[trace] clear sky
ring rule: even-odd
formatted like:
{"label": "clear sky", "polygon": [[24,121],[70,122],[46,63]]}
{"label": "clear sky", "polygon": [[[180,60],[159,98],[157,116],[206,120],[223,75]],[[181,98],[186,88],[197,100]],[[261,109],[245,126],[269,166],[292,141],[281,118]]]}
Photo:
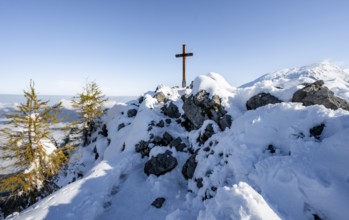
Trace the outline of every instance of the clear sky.
{"label": "clear sky", "polygon": [[115,0],[0,0],[0,94],[20,94],[28,86],[30,78],[35,81],[38,92],[44,95],[76,95],[87,80],[95,80],[107,95],[139,95],[149,90],[154,90],[159,83],[172,86],[181,84],[181,60],[175,58],[175,54],[181,52],[181,44],[187,44],[187,52],[193,52],[194,56],[187,59],[187,81],[189,82],[199,75],[214,71],[224,76],[231,85],[238,86],[253,80],[262,75],[282,68],[306,65],[328,59],[341,62],[346,69],[349,65],[349,0],[233,0]]}

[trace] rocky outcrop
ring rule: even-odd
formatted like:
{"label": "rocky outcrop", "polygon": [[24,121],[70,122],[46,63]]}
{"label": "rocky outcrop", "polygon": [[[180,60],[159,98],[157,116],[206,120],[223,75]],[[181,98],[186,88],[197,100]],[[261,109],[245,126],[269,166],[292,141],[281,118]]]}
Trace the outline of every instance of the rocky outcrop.
{"label": "rocky outcrop", "polygon": [[327,108],[335,110],[339,108],[341,108],[349,111],[349,105],[345,100],[335,96],[334,93],[325,86],[324,85],[324,81],[320,80],[308,85],[294,93],[293,97],[292,98],[292,102],[300,102],[305,106],[316,105],[316,104],[325,106]]}
{"label": "rocky outcrop", "polygon": [[203,144],[215,133],[212,125],[212,124],[208,124],[203,133],[199,135],[198,139],[197,140],[201,146]]}
{"label": "rocky outcrop", "polygon": [[129,117],[133,117],[137,115],[137,110],[135,109],[131,109],[127,111],[128,118]]}
{"label": "rocky outcrop", "polygon": [[309,130],[310,136],[316,138],[316,139],[320,139],[322,133],[324,128],[325,128],[325,123],[324,125],[323,123],[319,125],[314,127]]}
{"label": "rocky outcrop", "polygon": [[197,165],[196,158],[196,154],[192,154],[194,155],[191,155],[185,163],[182,169],[182,173],[185,179],[192,179]]}
{"label": "rocky outcrop", "polygon": [[150,149],[149,144],[148,142],[141,140],[143,141],[141,141],[137,144],[135,146],[135,150],[136,152],[141,154],[142,156],[142,158],[146,156],[149,156]]}
{"label": "rocky outcrop", "polygon": [[194,95],[186,96],[182,96],[183,104],[183,108],[187,122],[185,126],[187,130],[199,129],[203,124],[204,120],[210,119],[216,122],[223,131],[226,128],[231,126],[232,120],[231,116],[227,114],[224,108],[221,104],[221,100],[216,94],[210,98],[210,94],[203,90]]}
{"label": "rocky outcrop", "polygon": [[166,104],[162,109],[163,113],[167,116],[171,118],[179,118],[181,115],[179,111],[177,106],[171,102],[170,103],[167,107]]}
{"label": "rocky outcrop", "polygon": [[157,198],[153,201],[151,205],[157,208],[161,208],[166,199],[163,197],[159,197]]}
{"label": "rocky outcrop", "polygon": [[167,101],[166,98],[165,94],[163,92],[160,92],[156,93],[155,97],[160,104],[161,102],[164,103]]}
{"label": "rocky outcrop", "polygon": [[176,167],[178,163],[176,158],[172,156],[172,152],[168,150],[165,151],[165,152],[156,156],[151,158],[150,160],[145,163],[144,172],[146,174],[149,176],[151,174],[155,174],[153,175],[159,176],[171,171],[172,170]]}
{"label": "rocky outcrop", "polygon": [[276,97],[268,93],[265,93],[263,92],[251,97],[246,103],[246,106],[247,110],[253,110],[266,105],[279,103],[283,102]]}

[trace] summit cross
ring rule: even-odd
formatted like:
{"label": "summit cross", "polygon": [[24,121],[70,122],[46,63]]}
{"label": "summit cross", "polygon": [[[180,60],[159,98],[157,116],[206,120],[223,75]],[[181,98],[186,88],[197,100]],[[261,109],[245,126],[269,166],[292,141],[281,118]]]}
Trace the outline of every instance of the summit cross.
{"label": "summit cross", "polygon": [[176,58],[180,58],[182,57],[183,64],[183,68],[182,83],[182,87],[185,88],[186,86],[186,57],[193,56],[193,53],[186,53],[186,46],[184,43],[182,46],[182,54],[175,54]]}

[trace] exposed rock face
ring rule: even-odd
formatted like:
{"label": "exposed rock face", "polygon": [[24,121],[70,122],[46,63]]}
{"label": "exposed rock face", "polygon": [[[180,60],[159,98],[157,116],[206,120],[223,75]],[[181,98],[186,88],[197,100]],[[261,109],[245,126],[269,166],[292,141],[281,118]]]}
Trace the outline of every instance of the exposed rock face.
{"label": "exposed rock face", "polygon": [[161,208],[166,199],[162,197],[159,197],[157,198],[153,201],[151,205],[157,208]]}
{"label": "exposed rock face", "polygon": [[335,110],[339,108],[341,108],[349,111],[349,105],[345,100],[335,96],[334,93],[325,86],[324,85],[324,81],[320,80],[308,85],[294,93],[293,97],[292,98],[292,102],[299,102],[303,103],[304,106],[316,105],[316,104],[325,106],[327,108]]}
{"label": "exposed rock face", "polygon": [[167,106],[165,105],[162,109],[164,114],[169,117],[172,118],[179,118],[181,115],[179,111],[177,106],[172,102]]}
{"label": "exposed rock face", "polygon": [[216,122],[220,127],[223,131],[227,127],[231,127],[231,116],[226,116],[226,112],[221,104],[221,101],[219,97],[215,95],[210,99],[209,95],[210,94],[203,90],[194,95],[186,96],[182,96],[183,104],[183,109],[185,113],[187,120],[189,120],[190,124],[187,124],[186,127],[189,130],[197,129],[200,128],[205,120],[210,119]]}
{"label": "exposed rock face", "polygon": [[247,110],[253,110],[266,105],[269,104],[274,104],[283,102],[271,94],[262,92],[263,93],[256,94],[258,95],[253,96],[246,102],[246,106]]}
{"label": "exposed rock face", "polygon": [[197,140],[200,144],[201,145],[203,144],[215,133],[213,128],[212,124],[208,124],[203,133],[201,134],[200,135]]}
{"label": "exposed rock face", "polygon": [[196,159],[194,158],[196,158],[196,154],[194,154],[190,156],[184,165],[182,169],[182,173],[186,180],[187,179],[192,179],[197,165]]}
{"label": "exposed rock face", "polygon": [[163,102],[164,104],[166,101],[166,97],[164,93],[162,92],[158,92],[155,96],[155,97],[159,103]]}
{"label": "exposed rock face", "polygon": [[126,124],[122,123],[118,125],[118,131],[123,128],[126,126],[124,125]]}
{"label": "exposed rock face", "polygon": [[166,150],[165,153],[159,154],[157,156],[153,157],[148,161],[145,163],[144,172],[148,175],[153,174],[157,176],[159,176],[171,171],[173,169],[177,166],[178,163],[176,158],[172,156],[172,152],[168,150]]}
{"label": "exposed rock face", "polygon": [[324,128],[325,128],[325,124],[321,124],[319,125],[314,127],[309,130],[310,134],[310,136],[317,138],[315,139],[320,139],[322,133]]}
{"label": "exposed rock face", "polygon": [[146,156],[149,156],[150,148],[148,142],[141,140],[143,141],[141,141],[137,144],[135,146],[135,150],[136,152],[141,154],[142,156],[142,158]]}
{"label": "exposed rock face", "polygon": [[137,115],[137,110],[135,109],[130,109],[130,111],[129,109],[127,113],[128,117],[133,117]]}

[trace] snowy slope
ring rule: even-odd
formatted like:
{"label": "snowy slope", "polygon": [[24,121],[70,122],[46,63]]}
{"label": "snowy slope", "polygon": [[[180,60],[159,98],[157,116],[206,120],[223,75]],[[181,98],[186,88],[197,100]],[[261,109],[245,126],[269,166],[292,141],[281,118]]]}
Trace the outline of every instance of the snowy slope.
{"label": "snowy slope", "polygon": [[[349,101],[349,74],[327,61],[319,64],[303,67],[283,70],[269,74],[238,88],[231,87],[219,74],[211,73],[205,76],[200,76],[194,80],[192,89],[179,89],[160,86],[157,92],[162,91],[179,109],[183,113],[181,96],[185,94],[195,94],[201,90],[209,91],[211,95],[219,95],[226,110],[233,118],[232,126],[221,132],[213,120],[206,120],[200,129],[188,132],[174,120],[162,126],[152,126],[151,130],[148,125],[169,118],[163,115],[161,108],[166,104],[158,102],[153,91],[144,94],[144,101],[140,103],[136,100],[128,103],[115,105],[104,119],[108,129],[108,138],[95,133],[96,141],[84,149],[80,149],[77,154],[84,163],[84,177],[66,186],[19,214],[14,215],[8,219],[251,219],[313,219],[317,217],[324,219],[346,219],[348,215],[349,199],[349,112],[341,109],[333,110],[318,105],[305,107],[300,103],[290,103],[293,93],[308,83],[321,79],[337,95]],[[155,146],[151,149],[149,157],[142,158],[140,154],[135,152],[135,145],[142,140],[148,140],[150,135],[161,135],[166,131],[174,137],[179,137],[197,153],[196,157],[197,165],[193,178],[186,181],[181,172],[183,166],[191,155],[189,151],[177,151],[175,147],[163,146]],[[159,176],[144,174],[144,164],[152,157],[165,152],[170,150],[179,163],[172,171]],[[285,102],[247,111],[245,104],[248,99],[260,92],[268,92]],[[197,142],[198,137],[211,122],[215,132],[203,145]],[[319,139],[310,136],[310,128],[325,123],[325,127]],[[156,208],[150,204],[158,197],[166,198],[162,208]],[[137,115],[130,117],[125,113],[132,109],[137,109]],[[275,153],[267,149],[269,145],[275,146]],[[94,148],[100,154],[96,160]],[[202,186],[198,186],[199,178]]]}

